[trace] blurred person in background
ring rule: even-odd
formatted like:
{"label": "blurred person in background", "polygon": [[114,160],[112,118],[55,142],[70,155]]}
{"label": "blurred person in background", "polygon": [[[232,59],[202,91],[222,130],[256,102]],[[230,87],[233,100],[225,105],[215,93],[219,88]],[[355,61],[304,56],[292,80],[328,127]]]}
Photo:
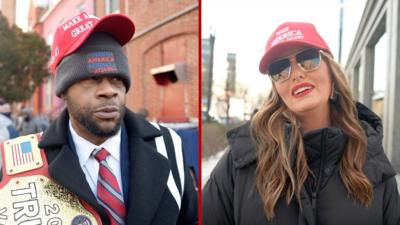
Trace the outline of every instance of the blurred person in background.
{"label": "blurred person in background", "polygon": [[149,111],[145,108],[140,108],[137,113],[138,115],[142,117],[142,118],[147,120],[147,119],[149,115]]}
{"label": "blurred person in background", "polygon": [[50,116],[49,118],[48,114],[40,114],[42,115],[38,116],[39,121],[41,126],[41,128],[43,131],[47,129],[50,125]]}
{"label": "blurred person in background", "polygon": [[21,110],[21,115],[23,119],[20,125],[20,127],[21,135],[25,135],[38,133],[44,131],[46,127],[44,127],[40,118],[33,115],[33,111],[32,108],[28,107],[26,107]]}
{"label": "blurred person in background", "polygon": [[11,108],[9,103],[7,102],[2,98],[0,98],[0,143],[6,140],[18,137],[19,133],[11,117]]}
{"label": "blurred person in background", "polygon": [[260,72],[269,76],[273,86],[269,96],[265,103],[254,116],[251,122],[228,133],[230,147],[216,166],[203,190],[203,225],[296,225],[400,225],[400,199],[395,177],[396,173],[385,155],[382,144],[383,131],[381,120],[375,113],[360,103],[354,101],[343,70],[339,64],[335,61],[329,48],[311,23],[289,22],[281,25],[273,32],[267,43],[265,53],[260,62]]}

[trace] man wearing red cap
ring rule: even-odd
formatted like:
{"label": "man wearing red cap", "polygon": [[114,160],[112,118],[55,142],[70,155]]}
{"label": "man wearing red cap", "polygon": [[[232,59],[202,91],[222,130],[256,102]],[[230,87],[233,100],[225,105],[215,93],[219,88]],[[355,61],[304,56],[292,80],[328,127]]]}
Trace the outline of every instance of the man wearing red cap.
{"label": "man wearing red cap", "polygon": [[133,36],[135,28],[133,23],[128,17],[118,14],[109,15],[101,19],[82,13],[61,25],[56,31],[52,48],[50,67],[55,76],[55,94],[66,102],[66,108],[57,119],[43,135],[32,135],[18,138],[5,143],[2,149],[6,164],[3,170],[3,180],[0,186],[20,198],[0,206],[0,224],[22,223],[28,220],[37,222],[31,224],[67,224],[109,224],[113,225],[130,224],[197,224],[197,196],[184,163],[181,141],[177,134],[170,129],[148,122],[125,107],[126,94],[131,84],[128,62],[122,48]]}

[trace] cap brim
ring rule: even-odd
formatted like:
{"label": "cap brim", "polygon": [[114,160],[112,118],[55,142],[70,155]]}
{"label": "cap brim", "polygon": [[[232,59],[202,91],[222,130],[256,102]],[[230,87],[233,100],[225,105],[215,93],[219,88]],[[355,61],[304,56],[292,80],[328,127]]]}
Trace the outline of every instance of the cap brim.
{"label": "cap brim", "polygon": [[318,45],[315,43],[303,41],[291,41],[284,43],[278,44],[270,49],[269,51],[264,54],[261,60],[259,65],[259,69],[260,73],[265,74],[267,74],[269,64],[275,59],[283,52],[285,52],[290,48],[297,46],[307,46],[314,47],[326,50],[330,53],[330,50]]}
{"label": "cap brim", "polygon": [[120,44],[122,46],[129,42],[133,36],[135,31],[135,27],[134,24],[130,18],[124,15],[120,14],[111,14],[106,16],[101,19],[95,24],[93,29],[81,36],[70,48],[65,54],[64,57],[76,51],[88,38],[93,32],[104,32],[108,33],[116,39]]}
{"label": "cap brim", "polygon": [[93,28],[93,32],[96,31],[106,32],[112,35],[121,45],[121,46],[125,45],[128,41],[130,41],[133,36],[135,31],[135,27],[131,19],[128,17],[121,14],[111,14],[109,15],[104,17],[96,24],[94,30]]}

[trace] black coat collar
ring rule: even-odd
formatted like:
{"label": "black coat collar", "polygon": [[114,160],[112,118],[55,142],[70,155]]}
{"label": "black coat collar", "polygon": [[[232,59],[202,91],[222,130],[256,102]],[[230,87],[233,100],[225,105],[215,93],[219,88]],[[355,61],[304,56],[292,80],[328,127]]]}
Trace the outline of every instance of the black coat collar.
{"label": "black coat collar", "polygon": [[[163,156],[159,154],[152,143],[155,137],[161,136],[161,132],[151,124],[137,116],[132,112],[126,109],[124,121],[127,131],[129,147],[130,173],[128,198],[127,215],[126,221],[128,225],[134,223],[143,224],[150,224],[156,212],[167,186],[167,181],[170,169],[169,161]],[[91,191],[84,174],[80,166],[78,158],[73,152],[68,145],[68,124],[69,116],[67,110],[64,110],[59,117],[49,128],[43,135],[38,147],[45,149],[47,158],[49,163],[49,174],[54,180],[71,191],[96,209],[103,221],[109,221],[103,208],[98,204],[96,198]]]}

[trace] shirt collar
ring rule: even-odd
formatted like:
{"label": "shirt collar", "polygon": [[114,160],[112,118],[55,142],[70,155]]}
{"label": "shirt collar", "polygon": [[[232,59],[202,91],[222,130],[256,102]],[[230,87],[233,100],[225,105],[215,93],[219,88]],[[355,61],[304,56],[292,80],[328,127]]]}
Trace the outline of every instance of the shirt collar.
{"label": "shirt collar", "polygon": [[77,133],[72,126],[71,120],[69,120],[69,126],[73,140],[79,160],[81,166],[84,166],[89,158],[91,154],[94,149],[105,148],[110,154],[113,157],[118,161],[120,161],[120,153],[121,133],[121,127],[119,130],[116,135],[113,136],[107,139],[106,141],[99,145],[96,145],[90,142],[77,134]]}

